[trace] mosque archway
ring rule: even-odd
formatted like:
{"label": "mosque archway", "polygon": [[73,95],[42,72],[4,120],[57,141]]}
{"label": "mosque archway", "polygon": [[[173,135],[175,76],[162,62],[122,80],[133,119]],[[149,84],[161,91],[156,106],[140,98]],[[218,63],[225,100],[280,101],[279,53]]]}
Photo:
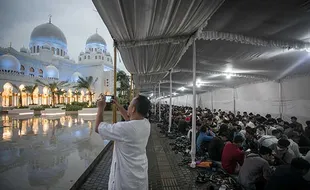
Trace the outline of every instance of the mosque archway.
{"label": "mosque archway", "polygon": [[42,100],[42,104],[47,105],[49,105],[49,91],[48,87],[45,86],[43,89]]}
{"label": "mosque archway", "polygon": [[28,103],[28,94],[26,92],[22,92],[25,87],[24,83],[23,85],[22,83],[19,87],[20,92],[18,93],[21,93],[22,99],[22,106],[26,106]]}
{"label": "mosque archway", "polygon": [[5,83],[3,87],[3,91],[1,95],[2,101],[2,106],[5,107],[14,106],[13,103],[13,87],[11,83]]}

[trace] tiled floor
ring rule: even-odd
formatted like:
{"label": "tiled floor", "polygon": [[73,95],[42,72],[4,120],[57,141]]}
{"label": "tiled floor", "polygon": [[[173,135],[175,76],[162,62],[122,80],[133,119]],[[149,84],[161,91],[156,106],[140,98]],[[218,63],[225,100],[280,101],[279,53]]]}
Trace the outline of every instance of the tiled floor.
{"label": "tiled floor", "polygon": [[[164,137],[159,133],[160,129],[155,126],[157,125],[152,125],[151,131],[151,135],[147,147],[147,153],[149,164],[149,189],[158,190],[164,189],[162,190],[193,189],[205,189],[205,187],[196,185],[195,181],[197,174],[197,169],[191,169],[186,166],[178,166],[182,159],[182,156],[174,153],[171,149],[169,143],[174,141]],[[88,190],[107,189],[112,153],[112,145],[110,149],[99,163],[91,173],[86,181],[80,189],[84,190]]]}

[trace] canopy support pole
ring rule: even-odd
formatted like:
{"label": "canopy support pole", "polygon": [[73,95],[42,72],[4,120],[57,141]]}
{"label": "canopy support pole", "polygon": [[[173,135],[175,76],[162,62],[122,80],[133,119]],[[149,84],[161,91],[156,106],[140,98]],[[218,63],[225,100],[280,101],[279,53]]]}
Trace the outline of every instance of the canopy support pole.
{"label": "canopy support pole", "polygon": [[283,97],[282,94],[283,96],[282,89],[282,85],[281,80],[278,81],[279,87],[279,114],[281,119],[283,119]]}
{"label": "canopy support pole", "polygon": [[210,95],[211,99],[211,109],[213,110],[211,110],[213,114],[214,109],[213,98],[213,91],[211,91],[211,97]]}
{"label": "canopy support pole", "polygon": [[233,109],[235,115],[236,113],[236,88],[233,88]]}
{"label": "canopy support pole", "polygon": [[169,126],[168,133],[172,132],[171,131],[172,121],[172,70],[169,70],[170,80],[170,96],[169,111]]}
{"label": "canopy support pole", "polygon": [[191,157],[192,161],[190,165],[190,167],[195,168],[196,166],[196,162],[195,158],[196,154],[196,47],[195,40],[192,45],[193,45],[193,101],[192,118],[192,133],[191,150]]}
{"label": "canopy support pole", "polygon": [[130,98],[129,103],[133,98],[134,94],[133,87],[133,74],[131,74],[130,81]]}
{"label": "canopy support pole", "polygon": [[160,98],[161,94],[160,85],[160,81],[159,83],[159,91],[158,89],[159,93],[159,99],[158,103],[159,107],[159,121],[161,121],[161,103]]}
{"label": "canopy support pole", "polygon": [[156,105],[157,107],[156,103],[157,99],[156,96],[157,98],[156,91],[156,84],[154,88],[154,94],[153,92],[154,96],[154,99],[155,97],[154,102],[154,116],[156,116]]}
{"label": "canopy support pole", "polygon": [[[116,93],[117,87],[116,85],[117,81],[117,50],[115,44],[114,46],[114,83],[113,81],[114,85],[113,94],[116,98],[117,94],[117,91]],[[113,123],[116,123],[117,121],[117,117],[116,106],[114,103],[112,108],[113,110]]]}

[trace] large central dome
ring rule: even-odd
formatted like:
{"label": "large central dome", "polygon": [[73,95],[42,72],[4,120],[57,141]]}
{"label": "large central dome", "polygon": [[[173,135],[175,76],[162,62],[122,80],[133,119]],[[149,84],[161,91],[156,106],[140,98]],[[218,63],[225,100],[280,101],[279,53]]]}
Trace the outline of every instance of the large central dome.
{"label": "large central dome", "polygon": [[[44,24],[38,25],[40,26],[35,27],[31,34],[29,46],[31,53],[35,54],[40,53],[41,50],[45,49],[53,52],[53,54],[58,56],[65,57],[67,54],[67,42],[66,38],[64,34],[58,27],[51,23],[51,18],[50,16],[49,22]],[[45,48],[48,47],[50,48]]]}
{"label": "large central dome", "polygon": [[106,41],[98,34],[96,33],[94,34],[87,39],[86,44],[90,44],[94,43],[101,44],[105,46],[106,46]]}
{"label": "large central dome", "polygon": [[34,29],[31,34],[31,40],[34,40],[42,38],[47,38],[52,39],[63,42],[63,43],[67,45],[67,41],[65,36],[64,34],[58,27],[51,23],[46,23],[40,25],[35,28]]}

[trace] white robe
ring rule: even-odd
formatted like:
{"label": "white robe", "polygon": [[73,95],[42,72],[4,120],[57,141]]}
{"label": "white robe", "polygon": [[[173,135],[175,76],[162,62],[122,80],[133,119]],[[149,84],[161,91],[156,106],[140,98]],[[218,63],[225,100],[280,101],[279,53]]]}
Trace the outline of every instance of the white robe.
{"label": "white robe", "polygon": [[114,147],[109,180],[109,190],[148,190],[148,160],[146,154],[146,148],[148,140],[150,133],[150,122],[146,119],[142,120],[136,120],[114,123],[116,124],[111,124],[104,122],[100,123],[98,130],[100,135],[101,135],[102,139],[113,140],[114,142]]}

